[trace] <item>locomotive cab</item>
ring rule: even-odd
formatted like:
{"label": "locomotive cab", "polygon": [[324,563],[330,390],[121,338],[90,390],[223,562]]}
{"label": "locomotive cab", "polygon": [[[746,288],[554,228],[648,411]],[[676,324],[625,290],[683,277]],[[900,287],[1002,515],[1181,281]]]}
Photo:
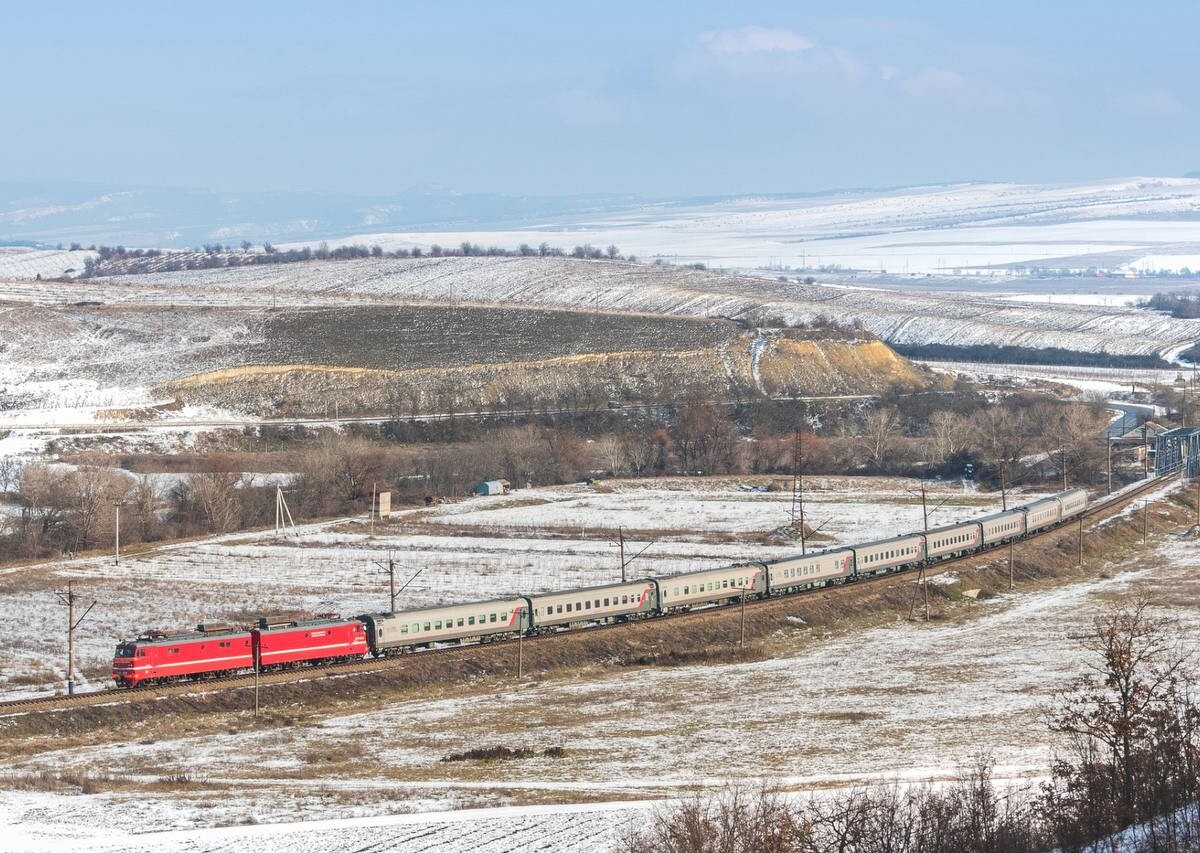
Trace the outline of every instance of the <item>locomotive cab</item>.
{"label": "locomotive cab", "polygon": [[137,649],[137,643],[128,641],[123,641],[116,646],[112,667],[112,678],[118,687],[131,687],[136,685],[138,681],[136,659],[138,655],[145,656],[145,649]]}

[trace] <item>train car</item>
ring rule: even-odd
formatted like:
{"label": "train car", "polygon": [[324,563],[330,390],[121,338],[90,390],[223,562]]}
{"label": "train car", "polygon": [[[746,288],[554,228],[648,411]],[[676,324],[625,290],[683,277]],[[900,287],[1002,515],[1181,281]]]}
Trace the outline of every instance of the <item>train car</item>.
{"label": "train car", "polygon": [[870,575],[892,570],[910,564],[920,562],[924,557],[924,537],[920,534],[908,534],[885,540],[874,541],[851,547],[855,557],[855,574],[860,575]]}
{"label": "train car", "polygon": [[836,549],[766,562],[769,594],[780,594],[851,577],[854,569],[854,555],[852,549]]}
{"label": "train car", "polygon": [[122,641],[116,648],[111,674],[118,687],[133,687],[187,678],[198,679],[204,676],[254,668],[253,638],[249,631],[231,626],[201,624],[193,631],[173,633],[150,631],[133,640]]}
{"label": "train car", "polygon": [[640,580],[605,585],[589,588],[546,593],[528,597],[533,611],[533,625],[536,630],[560,627],[579,622],[602,621],[654,614],[658,609],[658,585],[653,579]]}
{"label": "train car", "polygon": [[747,563],[707,570],[678,574],[657,578],[659,589],[659,609],[664,611],[701,605],[717,601],[736,599],[744,594],[761,596],[767,593],[766,573],[763,564]]}
{"label": "train car", "polygon": [[1059,502],[1061,509],[1061,521],[1071,518],[1081,513],[1086,509],[1088,502],[1087,492],[1083,489],[1075,488],[1058,493],[1055,497]]}
{"label": "train car", "polygon": [[983,545],[988,546],[1020,537],[1026,532],[1026,515],[1019,507],[1015,509],[992,514],[976,519],[981,527]]}
{"label": "train car", "polygon": [[1061,519],[1062,507],[1058,499],[1053,497],[1038,500],[1019,508],[1026,514],[1025,532],[1028,534],[1055,524]]}
{"label": "train car", "polygon": [[933,560],[975,549],[983,544],[983,535],[981,523],[977,520],[933,528],[924,533],[926,559]]}
{"label": "train car", "polygon": [[399,650],[442,642],[461,642],[467,640],[492,638],[498,635],[514,634],[527,624],[526,612],[529,607],[525,598],[513,598],[385,613],[365,614],[356,618],[365,625],[368,646],[376,657]]}
{"label": "train car", "polygon": [[251,631],[256,661],[262,669],[305,663],[361,658],[369,651],[365,626],[361,621],[326,618],[300,621],[270,622],[262,617]]}

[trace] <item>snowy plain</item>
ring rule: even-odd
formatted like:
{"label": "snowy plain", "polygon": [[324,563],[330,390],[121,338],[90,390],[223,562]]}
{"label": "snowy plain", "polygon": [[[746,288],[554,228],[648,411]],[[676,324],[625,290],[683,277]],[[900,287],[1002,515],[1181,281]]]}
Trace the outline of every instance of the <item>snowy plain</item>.
{"label": "snowy plain", "polygon": [[[703,667],[636,669],[482,689],[394,704],[373,712],[331,716],[291,733],[256,731],[162,741],[140,748],[135,758],[119,746],[74,747],[8,763],[20,773],[68,764],[156,779],[203,767],[200,786],[167,794],[0,794],[0,814],[17,829],[11,849],[76,849],[225,851],[245,847],[324,852],[341,842],[420,850],[506,849],[503,838],[548,851],[579,850],[580,838],[602,850],[615,844],[622,829],[644,820],[653,802],[737,783],[768,783],[789,792],[835,791],[874,782],[937,782],[951,778],[979,752],[992,754],[999,782],[1028,783],[1043,777],[1055,746],[1043,722],[1056,693],[1082,672],[1086,653],[1078,639],[1109,601],[1145,589],[1189,638],[1200,632],[1195,564],[1200,558],[1200,542],[1171,538],[1122,566],[1098,565],[1092,579],[963,605],[951,618],[929,624],[904,621],[826,635],[796,626],[799,650],[780,659]],[[440,759],[449,752],[483,742],[532,747],[566,744],[573,761],[535,758],[506,763],[503,775]],[[357,762],[351,778],[303,778],[312,756],[337,744],[365,738],[373,744],[373,755]],[[135,836],[139,817],[124,809],[135,798],[143,812],[167,817],[168,834]],[[437,814],[441,809],[486,807],[496,811]],[[203,830],[215,822],[228,825],[255,821],[261,825]],[[321,816],[321,822],[293,823],[300,815]],[[531,797],[543,804],[524,810]]]}
{"label": "snowy plain", "polygon": [[[402,580],[420,571],[401,599],[401,606],[415,607],[606,583],[620,577],[616,528],[624,527],[631,552],[650,546],[628,569],[636,576],[662,575],[796,553],[799,544],[764,538],[790,522],[790,492],[749,492],[747,484],[763,485],[763,478],[613,482],[598,489],[579,485],[520,490],[508,496],[476,498],[431,508],[405,509],[372,528],[361,519],[303,524],[283,537],[271,531],[229,534],[123,554],[119,566],[111,556],[60,560],[34,567],[0,570],[0,611],[23,616],[0,620],[0,644],[9,652],[0,671],[0,699],[62,690],[66,647],[53,592],[72,580],[79,592],[101,601],[77,640],[77,660],[85,690],[104,687],[115,641],[151,628],[183,628],[206,621],[248,621],[260,616],[336,611],[351,616],[387,606],[387,580],[378,565],[394,558]],[[913,482],[892,478],[805,478],[805,504],[810,525],[820,530],[819,548],[918,530],[923,515]],[[964,490],[960,483],[947,483],[930,489],[931,502],[948,501],[930,519],[937,525],[992,510],[1000,497]]]}

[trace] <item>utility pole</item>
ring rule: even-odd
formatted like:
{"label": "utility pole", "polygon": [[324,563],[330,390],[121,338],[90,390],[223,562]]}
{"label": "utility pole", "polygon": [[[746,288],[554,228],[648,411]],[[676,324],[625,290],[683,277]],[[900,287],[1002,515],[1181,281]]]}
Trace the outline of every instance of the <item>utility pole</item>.
{"label": "utility pole", "polygon": [[74,695],[75,690],[74,673],[75,669],[74,656],[74,632],[79,625],[86,618],[98,601],[93,600],[79,617],[75,618],[75,608],[78,597],[72,587],[72,583],[68,581],[66,593],[55,593],[61,603],[67,607],[68,658],[67,677],[68,695]]}
{"label": "utility pole", "polygon": [[281,486],[277,485],[276,490],[275,523],[275,535],[277,536],[286,529],[289,524],[295,531],[295,524],[285,500]]}
{"label": "utility pole", "polygon": [[741,597],[740,608],[740,633],[739,648],[743,650],[745,646],[746,626],[745,616],[746,598],[746,588],[743,588]]}
{"label": "utility pole", "polygon": [[114,532],[115,552],[115,557],[114,564],[120,566],[120,512],[123,501],[114,499],[113,503],[115,510]]}
{"label": "utility pole", "polygon": [[1144,546],[1147,542],[1148,518],[1148,513],[1149,501],[1143,501],[1143,514],[1142,537],[1142,543]]}
{"label": "utility pole", "polygon": [[623,527],[619,525],[618,530],[619,555],[621,571],[621,579],[622,583],[627,582],[626,571],[626,566],[623,531]]}
{"label": "utility pole", "polygon": [[[924,593],[924,621],[929,622],[929,606],[928,579],[925,572],[925,564],[923,560],[920,565],[917,577],[915,583],[921,587]],[[908,616],[909,621],[913,618],[913,611],[915,607],[916,595],[915,588],[913,596],[910,600],[910,606]]]}
{"label": "utility pole", "polygon": [[523,639],[525,632],[525,618],[526,606],[524,605],[519,609],[518,628],[518,641],[517,648],[518,652],[517,661],[517,680],[523,679]]}
{"label": "utility pole", "polygon": [[609,540],[619,547],[621,575],[621,582],[627,582],[627,566],[639,557],[643,555],[649,548],[656,544],[658,540],[652,540],[646,544],[643,548],[631,557],[627,559],[625,555],[625,541],[623,533],[623,526],[618,526],[618,538]]}
{"label": "utility pole", "polygon": [[1144,425],[1143,428],[1143,467],[1144,479],[1149,477],[1149,466],[1148,443],[1149,433],[1148,426]]}
{"label": "utility pole", "polygon": [[1081,568],[1083,564],[1083,515],[1081,514],[1078,519],[1078,564]]}
{"label": "utility pole", "polygon": [[1008,544],[1008,588],[1010,592],[1014,590],[1014,540],[1010,537]]}
{"label": "utility pole", "polygon": [[259,715],[260,706],[259,695],[259,691],[260,667],[257,655],[254,661],[253,671],[254,675],[254,702],[253,715],[256,719]]}
{"label": "utility pole", "polygon": [[1112,448],[1113,444],[1111,440],[1106,439],[1107,447],[1107,494],[1111,496],[1112,490]]}
{"label": "utility pole", "polygon": [[1067,456],[1066,447],[1064,446],[1061,451],[1062,455],[1062,490],[1067,491]]}
{"label": "utility pole", "polygon": [[377,483],[373,480],[372,493],[372,498],[369,521],[369,531],[370,535],[373,535],[374,529],[374,523],[377,510],[377,506],[376,502],[377,498]]}
{"label": "utility pole", "polygon": [[799,528],[802,556],[806,554],[807,532],[805,526],[802,465],[803,454],[802,443],[802,428],[798,427],[795,433],[793,445],[793,475],[791,520],[793,527],[799,520]]}
{"label": "utility pole", "polygon": [[1006,470],[1006,462],[1001,459],[999,468],[1002,497],[1002,511],[1007,511]]}
{"label": "utility pole", "polygon": [[397,591],[395,580],[395,573],[396,567],[392,550],[388,551],[387,565],[377,562],[373,563],[380,568],[381,572],[387,574],[389,579],[389,612],[393,614],[396,612],[396,602],[399,594],[403,592],[424,570],[418,568]]}

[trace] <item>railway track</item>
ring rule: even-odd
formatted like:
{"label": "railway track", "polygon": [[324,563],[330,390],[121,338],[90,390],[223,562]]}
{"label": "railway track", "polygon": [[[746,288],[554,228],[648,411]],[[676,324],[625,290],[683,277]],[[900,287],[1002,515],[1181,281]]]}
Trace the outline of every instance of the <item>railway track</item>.
{"label": "railway track", "polygon": [[[146,704],[182,696],[199,696],[211,693],[253,689],[256,681],[254,674],[234,676],[123,690],[112,688],[66,696],[59,695],[16,700],[0,701],[0,717],[33,712],[63,711],[81,707],[130,704]],[[465,659],[479,654],[481,650],[516,646],[518,639],[513,639],[429,649],[398,656],[263,673],[256,676],[259,687],[351,676],[361,673],[374,673],[403,668],[414,659],[427,660],[433,655]],[[1122,509],[1131,502],[1178,476],[1178,472],[1172,472],[1146,481],[1111,496],[1092,502],[1079,517],[1086,520],[1102,519]],[[626,629],[645,620],[618,622],[525,637],[523,643],[546,644],[562,638],[591,632]],[[696,619],[741,606],[739,602],[670,613],[652,618],[657,625],[670,620]],[[801,592],[761,599],[747,599],[744,606],[749,609],[835,590],[827,586]],[[940,561],[933,565],[939,573],[958,564],[988,556],[1005,545],[998,545],[987,550]],[[1076,522],[1070,521],[1038,532],[1020,541],[1029,542],[1066,532]],[[853,581],[853,585],[894,581],[901,575],[912,574],[913,568]]]}

